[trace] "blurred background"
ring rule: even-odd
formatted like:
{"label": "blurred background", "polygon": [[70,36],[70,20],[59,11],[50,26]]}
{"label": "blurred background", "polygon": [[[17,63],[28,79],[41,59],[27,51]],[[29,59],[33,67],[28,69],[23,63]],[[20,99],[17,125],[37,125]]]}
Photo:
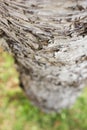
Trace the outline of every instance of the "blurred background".
{"label": "blurred background", "polygon": [[87,130],[87,88],[84,89],[81,96],[78,99],[72,108],[68,110],[64,110],[60,113],[58,114],[54,113],[50,114],[47,114],[41,111],[37,108],[33,106],[32,105],[28,100],[21,89],[20,88],[18,84],[18,73],[16,72],[14,62],[11,56],[9,55],[0,48],[0,130]]}

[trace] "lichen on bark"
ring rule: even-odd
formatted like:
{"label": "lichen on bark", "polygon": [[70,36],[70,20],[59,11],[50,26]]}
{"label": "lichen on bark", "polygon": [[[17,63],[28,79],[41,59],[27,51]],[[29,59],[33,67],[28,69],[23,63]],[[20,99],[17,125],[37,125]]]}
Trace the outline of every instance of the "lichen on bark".
{"label": "lichen on bark", "polygon": [[3,41],[1,45],[6,50],[12,54],[14,58],[17,65],[17,69],[19,72],[20,85],[21,85],[29,99],[33,102],[32,103],[38,106],[43,110],[47,112],[54,112],[52,111],[58,112],[62,109],[71,106],[80,93],[82,89],[86,86],[87,82],[87,35],[87,4],[86,0],[78,0],[78,3],[74,0],[59,0],[14,0],[0,0],[0,37]]}

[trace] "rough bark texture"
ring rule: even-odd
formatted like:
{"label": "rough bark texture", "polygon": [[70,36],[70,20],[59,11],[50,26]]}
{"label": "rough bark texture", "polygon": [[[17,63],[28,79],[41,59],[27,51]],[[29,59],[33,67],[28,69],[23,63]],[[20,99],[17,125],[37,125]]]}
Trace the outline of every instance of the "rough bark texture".
{"label": "rough bark texture", "polygon": [[58,112],[62,109],[71,106],[74,102],[76,98],[79,94],[84,86],[86,85],[87,81],[87,23],[87,0],[77,0],[79,1],[71,0],[14,0],[0,0],[0,37],[2,41],[1,47],[2,46],[8,51],[12,54],[18,67],[17,68],[19,72],[20,76],[20,85],[24,90],[27,96],[31,99],[32,103],[38,106],[45,111],[50,112],[54,111]]}

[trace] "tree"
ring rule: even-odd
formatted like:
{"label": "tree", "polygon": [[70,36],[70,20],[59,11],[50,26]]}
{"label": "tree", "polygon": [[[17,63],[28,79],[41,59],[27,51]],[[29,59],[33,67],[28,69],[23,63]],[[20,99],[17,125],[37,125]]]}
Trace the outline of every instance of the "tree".
{"label": "tree", "polygon": [[52,111],[58,112],[62,109],[71,106],[80,93],[82,89],[83,89],[87,82],[87,35],[87,4],[86,0],[80,1],[70,0],[59,0],[61,1],[55,0],[31,0],[33,1],[25,0],[0,0],[0,37],[3,41],[1,45],[6,50],[14,56],[15,62],[17,65],[17,69],[19,73],[20,85],[23,89],[28,97],[32,102],[34,104],[38,106],[43,110],[47,112],[54,112]]}

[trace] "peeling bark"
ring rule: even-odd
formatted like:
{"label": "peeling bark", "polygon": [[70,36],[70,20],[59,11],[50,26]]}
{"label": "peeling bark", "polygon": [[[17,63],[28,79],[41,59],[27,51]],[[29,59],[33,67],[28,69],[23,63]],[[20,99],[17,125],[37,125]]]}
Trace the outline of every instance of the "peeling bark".
{"label": "peeling bark", "polygon": [[14,58],[17,65],[17,69],[19,73],[20,77],[20,84],[28,97],[32,102],[34,104],[38,106],[43,110],[47,112],[54,112],[52,111],[58,112],[62,109],[71,106],[82,90],[87,83],[87,0],[77,0],[79,1],[71,0],[57,0],[4,0],[0,0],[0,37],[3,41],[1,45],[6,50],[13,55]]}

